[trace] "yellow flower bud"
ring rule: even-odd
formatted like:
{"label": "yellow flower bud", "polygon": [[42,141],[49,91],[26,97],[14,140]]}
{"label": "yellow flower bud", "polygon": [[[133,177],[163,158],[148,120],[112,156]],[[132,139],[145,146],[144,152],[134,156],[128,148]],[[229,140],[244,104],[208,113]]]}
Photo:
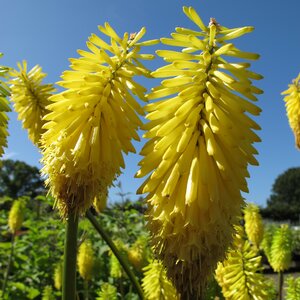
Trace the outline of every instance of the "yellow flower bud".
{"label": "yellow flower bud", "polygon": [[[113,253],[112,251],[109,252],[110,258],[110,276],[114,278],[121,278],[124,276],[124,272],[122,267],[117,258]],[[125,258],[127,258],[127,250],[125,244],[120,240],[116,240],[114,243],[118,250],[121,255]]]}
{"label": "yellow flower bud", "polygon": [[289,276],[285,281],[285,285],[286,299],[289,300],[296,300],[300,299],[300,277],[296,277],[296,278],[291,275],[289,275]]}
{"label": "yellow flower bud", "polygon": [[271,258],[270,262],[271,266],[275,272],[282,272],[288,269],[290,266],[292,259],[293,241],[293,237],[292,232],[288,224],[284,224],[275,230],[274,235],[272,240],[271,251]]}
{"label": "yellow flower bud", "polygon": [[91,242],[88,240],[86,240],[80,245],[77,260],[78,268],[80,276],[85,280],[90,280],[92,276],[92,273],[94,265],[94,253],[93,251]]}
{"label": "yellow flower bud", "polygon": [[249,70],[249,63],[231,61],[230,57],[245,59],[257,59],[260,55],[242,51],[226,41],[252,31],[253,27],[245,27],[237,29],[228,29],[221,26],[213,18],[210,26],[206,27],[192,7],[183,7],[185,14],[198,26],[197,31],[179,27],[171,34],[172,38],[161,38],[163,44],[178,47],[174,50],[158,50],[157,54],[163,58],[168,64],[153,72],[152,76],[163,79],[160,86],[153,88],[147,99],[156,101],[145,106],[148,122],[144,127],[146,131],[144,137],[149,139],[140,153],[145,157],[141,161],[137,177],[149,176],[137,192],[147,194],[149,228],[152,234],[155,254],[162,260],[167,269],[167,273],[173,281],[184,299],[201,299],[208,278],[212,273],[218,261],[224,257],[227,248],[232,240],[233,226],[241,212],[244,201],[240,191],[248,192],[247,181],[249,164],[258,165],[254,155],[258,153],[252,144],[261,140],[253,131],[261,128],[250,117],[250,115],[259,115],[261,109],[251,102],[257,99],[255,94],[262,94],[261,90],[252,85],[252,79],[261,79],[262,76]]}
{"label": "yellow flower bud", "polygon": [[14,201],[9,213],[8,222],[9,228],[12,233],[15,234],[17,230],[19,230],[21,227],[23,222],[25,205],[23,200],[16,200]]}
{"label": "yellow flower bud", "polygon": [[259,207],[253,204],[249,203],[245,208],[244,210],[245,230],[249,239],[254,245],[257,248],[259,248],[260,244],[262,241],[264,234],[264,228],[262,218],[259,212]]}
{"label": "yellow flower bud", "polygon": [[147,238],[143,237],[140,237],[134,242],[128,251],[128,259],[131,264],[135,267],[137,271],[141,271],[141,270],[145,265],[146,264],[148,259],[148,255],[147,250],[148,250],[147,243],[148,243]]}
{"label": "yellow flower bud", "polygon": [[101,285],[101,289],[99,293],[99,297],[96,298],[96,300],[116,300],[118,299],[117,292],[117,288],[111,284],[109,283],[102,283]]}
{"label": "yellow flower bud", "polygon": [[221,287],[223,296],[227,299],[253,299],[262,300],[273,299],[272,294],[271,282],[267,281],[263,274],[261,272],[262,268],[261,261],[262,257],[257,254],[257,249],[251,247],[249,242],[245,237],[244,229],[240,226],[237,226],[233,244],[228,251],[224,261],[218,263],[215,276],[217,281]]}
{"label": "yellow flower bud", "polygon": [[55,296],[53,295],[53,291],[51,286],[46,286],[43,291],[42,298],[42,300],[55,300]]}
{"label": "yellow flower bud", "polygon": [[142,287],[144,291],[145,297],[148,300],[155,300],[159,299],[170,300],[180,300],[179,296],[171,281],[167,278],[166,271],[161,262],[157,260],[153,260],[149,265],[143,268],[144,274],[142,281]]}
{"label": "yellow flower bud", "polygon": [[122,267],[119,262],[115,255],[112,254],[110,257],[110,276],[113,278],[122,278],[123,276],[123,271]]}
{"label": "yellow flower bud", "polygon": [[11,86],[11,99],[14,104],[14,108],[18,115],[18,119],[22,121],[23,128],[28,130],[29,138],[34,144],[39,145],[41,134],[46,130],[42,128],[45,122],[43,118],[46,113],[49,112],[45,107],[50,104],[49,98],[55,90],[52,84],[42,84],[42,80],[46,77],[46,74],[42,72],[42,68],[38,65],[34,66],[31,70],[27,72],[27,62],[24,60],[22,64],[18,63],[19,71],[13,70],[10,72],[11,78],[10,82]]}
{"label": "yellow flower bud", "polygon": [[57,83],[67,90],[51,97],[52,103],[47,108],[51,112],[44,117],[47,122],[44,126],[45,132],[42,137],[43,153],[42,161],[44,165],[42,172],[47,178],[46,182],[52,194],[56,199],[56,203],[62,215],[66,216],[70,213],[84,213],[92,204],[95,197],[105,192],[124,167],[123,153],[136,152],[131,139],[140,140],[137,131],[142,123],[138,116],[145,112],[133,95],[138,96],[141,100],[146,100],[144,94],[147,90],[132,79],[136,75],[150,76],[148,70],[140,63],[140,59],[153,59],[154,55],[140,54],[140,49],[144,44],[138,42],[146,32],[144,27],[131,40],[129,34],[125,33],[123,37],[119,37],[109,24],[105,23],[105,27],[99,26],[99,30],[109,38],[110,44],[93,33],[86,44],[90,51],[79,50],[80,58],[71,59],[71,71],[65,71],[62,75],[62,81]]}
{"label": "yellow flower bud", "polygon": [[300,72],[299,75],[293,80],[292,84],[289,84],[289,88],[283,92],[282,91],[282,95],[286,95],[284,98],[288,120],[295,137],[296,146],[300,149]]}
{"label": "yellow flower bud", "polygon": [[99,213],[103,212],[107,205],[108,194],[107,190],[104,194],[104,192],[99,194],[99,195],[94,198],[93,205],[97,212]]}
{"label": "yellow flower bud", "polygon": [[62,263],[58,263],[55,268],[54,270],[54,274],[53,278],[54,282],[54,286],[57,290],[61,290],[62,284],[62,276],[63,272]]}

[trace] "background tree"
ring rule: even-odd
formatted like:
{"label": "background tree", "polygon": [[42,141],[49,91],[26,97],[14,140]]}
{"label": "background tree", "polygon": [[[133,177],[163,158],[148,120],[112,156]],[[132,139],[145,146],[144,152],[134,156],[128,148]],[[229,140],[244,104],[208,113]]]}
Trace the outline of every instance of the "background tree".
{"label": "background tree", "polygon": [[270,218],[274,220],[289,220],[294,221],[299,220],[300,216],[300,168],[290,168],[283,173],[278,176],[275,181],[272,188],[271,194],[267,202],[267,207],[261,210],[262,216],[266,218]]}
{"label": "background tree", "polygon": [[0,169],[0,197],[7,196],[15,199],[21,196],[29,196],[32,198],[45,193],[44,183],[40,176],[39,170],[37,167],[31,166],[21,161],[7,160],[3,160]]}

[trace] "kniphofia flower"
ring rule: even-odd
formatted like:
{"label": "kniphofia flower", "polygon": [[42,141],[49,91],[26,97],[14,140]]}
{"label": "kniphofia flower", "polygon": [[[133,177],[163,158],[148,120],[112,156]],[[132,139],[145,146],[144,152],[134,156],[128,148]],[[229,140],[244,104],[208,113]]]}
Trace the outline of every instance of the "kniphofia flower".
{"label": "kniphofia flower", "polygon": [[105,282],[101,284],[101,289],[98,294],[99,294],[99,297],[96,298],[96,300],[116,300],[118,299],[118,295],[117,288],[113,285],[107,282]]}
{"label": "kniphofia flower", "polygon": [[63,271],[62,273],[62,264],[60,261],[55,267],[53,276],[54,286],[57,290],[61,290],[62,284],[62,275]]}
{"label": "kniphofia flower", "polygon": [[289,225],[283,224],[275,230],[274,235],[272,241],[270,256],[270,261],[271,266],[275,272],[282,272],[289,269],[290,265],[292,261],[292,253],[294,244],[293,243],[293,235]]}
{"label": "kniphofia flower", "polygon": [[96,211],[99,213],[103,212],[107,205],[108,192],[106,189],[106,192],[103,192],[99,194],[99,195],[94,198],[93,205]]}
{"label": "kniphofia flower", "polygon": [[294,134],[295,138],[295,142],[297,147],[300,148],[300,72],[299,75],[293,80],[292,84],[290,84],[288,89],[283,92],[282,91],[282,95],[286,95],[284,99],[286,107],[287,115],[290,126]]}
{"label": "kniphofia flower", "polygon": [[92,277],[93,268],[95,263],[94,252],[92,248],[92,244],[91,244],[90,240],[87,239],[83,241],[78,250],[77,264],[79,273],[82,278],[87,281],[91,279]]}
{"label": "kniphofia flower", "polygon": [[142,287],[144,291],[145,296],[147,300],[154,300],[158,299],[171,300],[178,300],[179,296],[171,281],[167,278],[166,271],[162,263],[158,260],[154,260],[147,265],[147,266],[143,268],[144,276],[142,280]]}
{"label": "kniphofia flower", "polygon": [[146,131],[144,136],[149,139],[140,153],[144,156],[136,177],[149,176],[138,191],[147,194],[149,225],[156,254],[167,267],[168,274],[173,281],[184,299],[198,299],[201,295],[207,279],[214,269],[218,261],[224,257],[225,251],[232,241],[233,226],[241,212],[241,207],[244,201],[240,191],[248,192],[246,179],[249,175],[247,168],[249,164],[258,165],[254,155],[258,153],[252,144],[261,140],[253,131],[261,128],[249,117],[260,114],[261,109],[251,102],[257,100],[255,94],[261,94],[261,90],[252,85],[252,79],[261,79],[262,76],[249,70],[250,64],[246,62],[229,62],[226,57],[254,60],[260,55],[242,51],[227,41],[252,31],[254,27],[247,27],[230,29],[220,26],[213,18],[207,28],[192,7],[184,7],[185,14],[198,26],[197,30],[177,27],[171,38],[160,39],[164,44],[179,47],[183,50],[160,50],[156,53],[168,63],[151,74],[155,77],[166,78],[148,96],[148,100],[158,100],[146,106],[148,123],[143,127]]}
{"label": "kniphofia flower", "polygon": [[300,277],[294,277],[291,275],[289,275],[285,281],[285,288],[286,300],[296,300],[300,299]]}
{"label": "kniphofia flower", "polygon": [[228,251],[226,258],[223,262],[219,262],[215,274],[217,281],[221,287],[223,296],[227,299],[235,300],[242,299],[251,299],[264,300],[273,299],[272,290],[272,283],[267,280],[261,272],[262,271],[261,256],[257,254],[257,248],[252,248],[248,240],[246,239],[244,230],[241,226],[237,226],[233,244]]}
{"label": "kniphofia flower", "polygon": [[248,203],[244,209],[245,230],[247,235],[249,239],[254,245],[258,249],[262,241],[264,234],[264,227],[262,218],[259,211],[259,207],[256,205],[252,203]]}
{"label": "kniphofia flower", "polygon": [[149,71],[141,64],[140,59],[153,59],[153,55],[140,53],[142,46],[155,44],[157,40],[139,42],[145,33],[145,27],[135,34],[125,33],[123,37],[119,36],[109,24],[105,23],[105,27],[99,26],[99,30],[110,39],[110,44],[93,33],[89,38],[87,45],[89,51],[79,50],[80,58],[70,59],[72,70],[64,72],[62,76],[63,81],[57,83],[67,90],[51,97],[52,104],[47,107],[51,112],[45,116],[46,123],[43,128],[47,130],[43,135],[42,139],[43,147],[43,172],[47,177],[46,182],[52,194],[56,199],[56,203],[62,214],[66,215],[71,212],[82,213],[91,206],[94,198],[100,194],[105,192],[124,167],[123,153],[136,152],[131,140],[140,140],[136,130],[142,125],[138,115],[143,115],[143,110],[139,103],[134,96],[146,101],[144,94],[146,89],[132,79],[136,75],[142,75],[149,77]]}
{"label": "kniphofia flower", "polygon": [[45,122],[43,118],[46,113],[49,112],[45,107],[50,104],[49,98],[55,90],[52,84],[42,84],[43,79],[48,75],[42,72],[42,68],[38,65],[34,66],[31,70],[28,71],[27,63],[24,59],[23,63],[18,63],[19,70],[11,70],[10,73],[11,78],[10,82],[11,94],[11,100],[14,104],[13,105],[15,110],[18,114],[18,119],[22,121],[23,128],[28,130],[29,139],[35,144],[39,146],[40,139],[42,134],[45,130],[42,128]]}
{"label": "kniphofia flower", "polygon": [[[8,87],[0,78],[0,157],[4,154],[4,149],[7,145],[7,139],[8,133],[7,129],[8,125],[8,118],[7,114],[10,110],[9,103],[7,99],[7,98],[10,94],[10,92]],[[0,66],[0,77],[4,78],[7,77],[8,68],[3,66]],[[3,53],[0,53],[0,57],[2,57]]]}
{"label": "kniphofia flower", "polygon": [[21,199],[19,199],[14,201],[11,208],[9,212],[8,221],[9,228],[12,233],[15,234],[17,230],[19,230],[21,227],[23,222],[25,205],[23,200]]}

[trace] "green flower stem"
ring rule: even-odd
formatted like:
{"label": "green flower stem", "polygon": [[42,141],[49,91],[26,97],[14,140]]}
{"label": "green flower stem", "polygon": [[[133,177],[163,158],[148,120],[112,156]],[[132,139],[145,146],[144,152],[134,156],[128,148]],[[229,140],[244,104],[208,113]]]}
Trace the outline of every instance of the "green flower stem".
{"label": "green flower stem", "polygon": [[76,269],[77,247],[77,243],[78,221],[78,217],[73,214],[69,214],[67,219],[66,230],[65,240],[64,257],[63,280],[62,295],[62,300],[76,300]]}
{"label": "green flower stem", "polygon": [[89,298],[89,289],[88,280],[84,280],[84,300],[88,300]]}
{"label": "green flower stem", "polygon": [[139,283],[127,262],[124,259],[113,242],[109,236],[105,231],[99,222],[95,218],[90,210],[88,210],[86,214],[86,216],[91,223],[97,231],[105,241],[107,243],[111,250],[117,258],[124,270],[128,276],[131,282],[134,287],[140,298],[140,299],[144,299],[143,292],[141,287]]}
{"label": "green flower stem", "polygon": [[280,300],[282,300],[282,296],[283,284],[284,280],[283,273],[281,270],[278,274],[279,287],[278,298]]}
{"label": "green flower stem", "polygon": [[7,283],[10,271],[13,260],[14,253],[15,237],[15,233],[12,234],[11,242],[11,246],[9,259],[5,275],[2,287],[2,294],[3,300],[5,295],[7,284]]}

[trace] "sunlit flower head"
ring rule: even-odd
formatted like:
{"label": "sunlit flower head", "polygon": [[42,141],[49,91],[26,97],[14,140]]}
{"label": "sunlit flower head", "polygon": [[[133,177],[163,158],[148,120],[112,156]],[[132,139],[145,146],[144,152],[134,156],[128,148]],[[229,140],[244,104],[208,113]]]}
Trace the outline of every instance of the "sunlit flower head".
{"label": "sunlit flower head", "polygon": [[11,80],[10,78],[11,98],[15,110],[18,114],[18,119],[22,121],[23,128],[28,130],[28,134],[30,139],[34,144],[39,145],[41,135],[45,130],[42,128],[45,122],[42,117],[49,111],[45,107],[50,104],[49,98],[55,90],[52,84],[42,84],[42,80],[46,77],[46,74],[42,72],[42,68],[38,65],[34,66],[32,69],[28,70],[25,59],[22,63],[18,63],[19,70],[11,70],[10,72]]}
{"label": "sunlit flower head", "polygon": [[62,81],[57,83],[66,90],[51,97],[52,104],[46,108],[51,112],[44,117],[47,122],[43,128],[47,130],[42,139],[43,149],[42,154],[43,172],[47,177],[46,182],[57,201],[56,203],[63,216],[71,212],[82,213],[90,207],[95,197],[106,191],[125,166],[123,157],[123,153],[136,152],[131,140],[140,140],[137,131],[142,124],[138,115],[143,115],[143,110],[135,96],[145,101],[146,89],[132,79],[136,75],[142,75],[150,77],[150,72],[141,64],[140,59],[151,59],[155,56],[148,54],[139,54],[142,46],[155,44],[157,40],[138,43],[145,33],[145,28],[129,37],[127,32],[122,38],[115,32],[109,24],[105,22],[105,26],[99,26],[99,30],[109,38],[109,43],[94,34],[90,35],[87,45],[89,51],[77,50],[81,57],[76,59],[70,59],[72,70],[62,73]]}
{"label": "sunlit flower head", "polygon": [[233,226],[241,212],[241,207],[244,201],[240,191],[247,192],[248,164],[258,165],[254,156],[257,152],[252,143],[261,141],[254,131],[261,128],[249,117],[253,115],[259,115],[261,109],[252,102],[257,100],[255,94],[262,94],[261,90],[252,85],[252,79],[261,80],[262,76],[249,70],[250,62],[236,62],[236,58],[250,60],[256,60],[260,55],[242,51],[227,41],[252,31],[254,27],[232,28],[221,27],[213,18],[207,28],[192,7],[184,7],[185,14],[199,27],[195,30],[177,27],[171,38],[161,38],[163,44],[178,47],[173,50],[158,50],[157,54],[168,63],[151,74],[155,77],[163,79],[160,86],[154,88],[147,98],[156,101],[145,106],[149,122],[143,127],[146,131],[144,137],[149,139],[140,153],[145,157],[141,161],[137,177],[148,176],[138,192],[147,194],[149,225],[156,255],[162,260],[167,269],[167,273],[174,282],[184,299],[201,299],[207,279],[214,269],[218,260],[225,256],[225,251],[232,240]]}

